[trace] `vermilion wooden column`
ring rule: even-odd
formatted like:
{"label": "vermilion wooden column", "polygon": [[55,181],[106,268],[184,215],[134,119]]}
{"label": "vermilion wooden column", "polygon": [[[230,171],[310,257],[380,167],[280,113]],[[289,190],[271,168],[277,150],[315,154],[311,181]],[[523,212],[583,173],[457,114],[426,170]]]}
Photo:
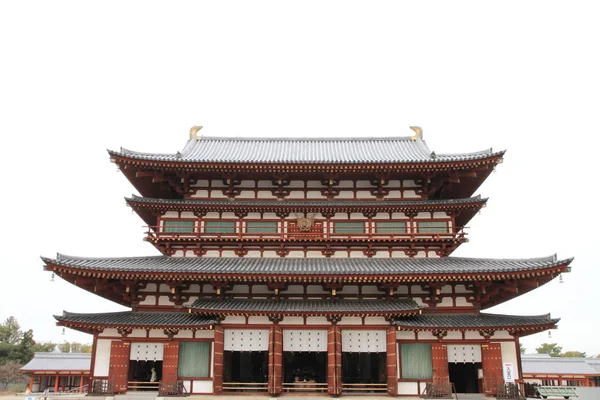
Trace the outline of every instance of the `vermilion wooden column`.
{"label": "vermilion wooden column", "polygon": [[213,390],[215,394],[219,394],[223,392],[223,371],[224,349],[224,331],[222,326],[216,325],[214,331],[214,367]]}
{"label": "vermilion wooden column", "polygon": [[268,391],[270,395],[274,395],[276,396],[281,394],[283,387],[283,369],[282,365],[283,359],[283,336],[281,327],[277,324],[276,324],[271,327],[269,337],[269,364]]}
{"label": "vermilion wooden column", "polygon": [[341,373],[342,375],[341,362],[342,349],[341,346],[341,331],[336,325],[332,325],[329,329],[328,334],[328,361],[327,363],[328,377],[327,381],[328,385],[328,393],[333,396],[337,396],[341,394],[342,388]]}
{"label": "vermilion wooden column", "polygon": [[163,358],[162,375],[161,380],[172,382],[176,382],[178,377],[178,366],[179,346],[179,342],[165,342],[164,349]]}
{"label": "vermilion wooden column", "polygon": [[83,391],[83,386],[84,376],[82,373],[80,376],[79,388],[79,392],[82,393]]}
{"label": "vermilion wooden column", "polygon": [[442,344],[432,344],[432,356],[433,378],[434,382],[437,383],[448,382],[449,380],[448,355],[447,346]]}
{"label": "vermilion wooden column", "polygon": [[29,385],[29,391],[32,392],[33,392],[34,375],[33,374],[30,376]]}
{"label": "vermilion wooden column", "polygon": [[54,393],[58,393],[59,382],[60,376],[57,374],[55,378],[54,391]]}
{"label": "vermilion wooden column", "polygon": [[484,393],[491,395],[495,395],[496,391],[496,385],[503,382],[502,359],[500,343],[482,344],[482,364],[484,383]]}
{"label": "vermilion wooden column", "polygon": [[387,390],[389,395],[396,396],[397,394],[398,383],[397,372],[397,363],[396,340],[396,327],[390,326],[387,331],[387,349]]}
{"label": "vermilion wooden column", "polygon": [[116,393],[125,393],[127,389],[128,372],[130,353],[130,343],[121,341],[111,341],[111,348],[109,370],[109,378],[114,382],[114,389]]}

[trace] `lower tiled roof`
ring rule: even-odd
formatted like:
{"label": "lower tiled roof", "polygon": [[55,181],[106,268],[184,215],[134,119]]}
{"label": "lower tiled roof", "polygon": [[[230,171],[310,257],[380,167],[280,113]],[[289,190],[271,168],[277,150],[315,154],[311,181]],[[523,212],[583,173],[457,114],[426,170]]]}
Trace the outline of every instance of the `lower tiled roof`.
{"label": "lower tiled roof", "polygon": [[534,316],[520,316],[497,314],[481,313],[479,314],[428,314],[411,317],[404,317],[395,319],[392,324],[396,326],[401,330],[419,330],[438,329],[459,330],[468,328],[473,329],[510,328],[512,327],[525,328],[529,327],[537,329],[541,326],[549,326],[557,324],[560,319],[552,319],[549,314]]}
{"label": "lower tiled roof", "polygon": [[215,257],[175,257],[165,256],[106,258],[86,258],[69,256],[58,254],[55,259],[41,257],[49,267],[56,266],[91,271],[137,273],[210,274],[243,275],[251,274],[262,275],[312,275],[320,276],[343,275],[406,275],[455,274],[498,274],[530,271],[568,265],[573,259],[558,260],[555,256],[524,259],[496,259],[451,257],[435,258],[237,258]]}
{"label": "lower tiled roof", "polygon": [[419,313],[422,307],[413,301],[408,299],[374,300],[351,300],[347,299],[333,300],[300,300],[289,299],[276,301],[271,299],[200,299],[194,302],[190,307],[193,311],[205,314],[236,315],[251,314],[308,315],[329,315],[333,314],[346,315],[413,315]]}
{"label": "lower tiled roof", "polygon": [[207,317],[185,312],[143,312],[125,311],[123,312],[118,312],[86,314],[63,312],[63,315],[55,316],[60,325],[73,326],[85,326],[90,327],[97,326],[120,327],[160,328],[167,327],[190,327],[209,326],[217,321],[213,318]]}
{"label": "lower tiled roof", "polygon": [[91,353],[70,353],[48,352],[36,352],[33,359],[24,366],[19,369],[22,371],[55,371],[59,372],[64,371],[90,371],[91,361]]}

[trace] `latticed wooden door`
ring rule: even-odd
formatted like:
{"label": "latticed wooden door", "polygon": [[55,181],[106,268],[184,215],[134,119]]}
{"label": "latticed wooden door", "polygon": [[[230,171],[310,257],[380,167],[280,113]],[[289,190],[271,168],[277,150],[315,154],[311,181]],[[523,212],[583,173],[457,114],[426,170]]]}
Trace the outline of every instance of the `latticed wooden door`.
{"label": "latticed wooden door", "polygon": [[162,370],[162,380],[166,382],[173,382],[177,381],[178,375],[178,366],[179,346],[179,342],[169,342],[164,345],[163,363]]}
{"label": "latticed wooden door", "polygon": [[499,343],[482,344],[482,357],[483,379],[484,392],[491,395],[495,395],[498,385],[503,384],[502,358],[501,349],[501,344]]}
{"label": "latticed wooden door", "polygon": [[129,367],[130,351],[131,346],[129,342],[115,341],[111,341],[111,348],[109,370],[109,379],[111,379],[114,385],[114,389],[116,393],[124,393],[127,391],[128,371]]}

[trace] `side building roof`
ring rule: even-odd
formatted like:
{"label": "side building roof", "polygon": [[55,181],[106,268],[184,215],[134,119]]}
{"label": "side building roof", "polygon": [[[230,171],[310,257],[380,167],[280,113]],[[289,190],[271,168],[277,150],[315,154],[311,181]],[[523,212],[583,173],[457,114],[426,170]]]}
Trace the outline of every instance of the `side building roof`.
{"label": "side building roof", "polygon": [[523,373],[528,376],[545,375],[588,375],[600,376],[600,360],[596,358],[570,357],[540,357],[537,355],[521,355]]}
{"label": "side building roof", "polygon": [[25,372],[48,371],[90,371],[91,363],[91,353],[68,353],[46,352],[36,352],[33,359],[19,369]]}

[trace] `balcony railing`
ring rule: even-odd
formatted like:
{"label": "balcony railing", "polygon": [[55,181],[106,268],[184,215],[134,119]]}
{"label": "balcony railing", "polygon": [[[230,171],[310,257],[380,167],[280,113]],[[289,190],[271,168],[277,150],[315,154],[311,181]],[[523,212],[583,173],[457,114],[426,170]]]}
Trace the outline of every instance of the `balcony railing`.
{"label": "balcony railing", "polygon": [[362,232],[337,232],[325,229],[304,232],[296,229],[283,228],[273,232],[248,232],[244,231],[224,232],[205,232],[195,228],[188,231],[175,232],[171,231],[167,232],[156,226],[148,226],[147,234],[149,239],[189,240],[193,239],[204,240],[240,240],[257,241],[261,240],[268,241],[322,241],[335,240],[388,241],[403,241],[460,240],[465,238],[466,232],[462,229],[434,232],[378,232],[374,229],[366,229]]}

